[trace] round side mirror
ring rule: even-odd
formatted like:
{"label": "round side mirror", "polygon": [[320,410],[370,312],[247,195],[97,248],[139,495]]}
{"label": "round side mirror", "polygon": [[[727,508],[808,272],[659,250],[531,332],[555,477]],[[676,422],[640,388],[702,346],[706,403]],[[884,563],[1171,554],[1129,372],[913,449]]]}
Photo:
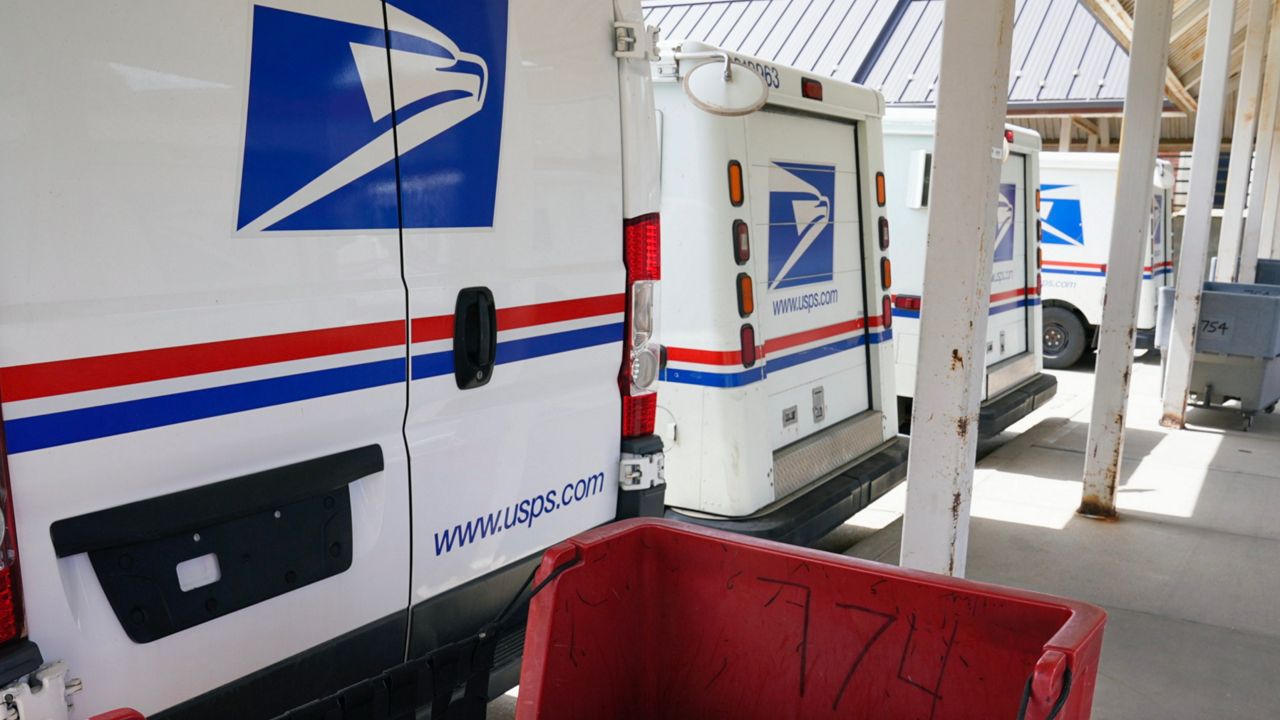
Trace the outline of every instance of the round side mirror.
{"label": "round side mirror", "polygon": [[722,116],[741,116],[756,111],[764,105],[768,97],[768,86],[759,74],[742,66],[714,59],[695,67],[685,75],[682,88],[696,106],[705,111]]}

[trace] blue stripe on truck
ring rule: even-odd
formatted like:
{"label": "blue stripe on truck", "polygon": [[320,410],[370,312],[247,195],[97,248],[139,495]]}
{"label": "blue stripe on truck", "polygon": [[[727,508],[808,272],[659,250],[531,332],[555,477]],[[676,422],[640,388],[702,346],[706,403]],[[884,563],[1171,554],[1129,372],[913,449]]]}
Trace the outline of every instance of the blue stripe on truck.
{"label": "blue stripe on truck", "polygon": [[768,358],[764,365],[733,373],[720,373],[667,367],[660,375],[661,381],[721,388],[739,387],[757,382],[766,378],[768,374],[860,347],[868,343],[876,344],[892,340],[892,330],[884,330],[841,340],[787,355]]}

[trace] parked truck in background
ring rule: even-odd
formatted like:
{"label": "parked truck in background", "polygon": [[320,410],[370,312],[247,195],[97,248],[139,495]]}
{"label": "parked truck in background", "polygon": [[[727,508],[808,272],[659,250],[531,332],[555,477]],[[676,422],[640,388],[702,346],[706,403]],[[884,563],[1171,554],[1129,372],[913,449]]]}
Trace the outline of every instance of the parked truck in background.
{"label": "parked truck in background", "polygon": [[[1114,153],[1070,153],[1048,152],[1041,154],[1041,219],[1043,224],[1044,276],[1043,299],[1043,348],[1045,365],[1054,369],[1074,366],[1084,355],[1097,347],[1097,330],[1101,322],[1110,249],[1119,156]],[[1136,324],[1136,348],[1153,348],[1159,287],[1173,284],[1174,259],[1170,236],[1171,206],[1174,176],[1170,163],[1158,159],[1152,180],[1150,237],[1143,251],[1143,267]]]}
{"label": "parked truck in background", "polygon": [[[898,436],[886,213],[880,121],[884,99],[875,91],[691,41],[666,42],[655,70],[655,92],[661,127],[664,258],[662,313],[667,362],[660,382],[658,425],[666,450],[667,500],[672,518],[801,544],[815,541],[897,483],[905,474],[906,440]],[[697,69],[718,73],[724,66],[760,76],[768,97],[759,108],[730,116],[706,105],[690,87]]]}
{"label": "parked truck in background", "polygon": [[[1003,170],[997,194],[995,238],[988,317],[985,339],[985,375],[978,433],[984,437],[995,435],[1048,401],[1056,392],[1056,379],[1042,372],[1040,274],[1038,203],[1040,139],[1035,132],[1009,125],[1005,133]],[[896,324],[897,386],[904,422],[909,419],[912,400],[918,391],[916,377],[921,312],[927,312],[928,291],[923,287],[935,129],[934,110],[891,110],[883,122],[889,217],[894,233],[890,253],[895,271],[893,309]]]}

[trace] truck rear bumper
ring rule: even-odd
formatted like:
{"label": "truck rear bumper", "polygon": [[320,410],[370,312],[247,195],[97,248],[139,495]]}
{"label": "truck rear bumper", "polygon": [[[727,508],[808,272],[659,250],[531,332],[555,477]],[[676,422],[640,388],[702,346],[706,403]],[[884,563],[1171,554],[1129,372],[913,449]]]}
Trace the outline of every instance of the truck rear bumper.
{"label": "truck rear bumper", "polygon": [[673,508],[666,510],[668,518],[760,538],[800,545],[808,545],[830,532],[855,513],[883,495],[905,478],[908,440],[900,435],[869,455],[831,474],[827,479],[817,482],[755,515],[743,518],[731,518],[689,514]]}
{"label": "truck rear bumper", "polygon": [[1057,378],[1044,373],[1038,373],[1027,381],[1010,389],[998,396],[988,400],[982,404],[979,416],[979,435],[984,438],[994,436],[1047,402],[1057,393]]}

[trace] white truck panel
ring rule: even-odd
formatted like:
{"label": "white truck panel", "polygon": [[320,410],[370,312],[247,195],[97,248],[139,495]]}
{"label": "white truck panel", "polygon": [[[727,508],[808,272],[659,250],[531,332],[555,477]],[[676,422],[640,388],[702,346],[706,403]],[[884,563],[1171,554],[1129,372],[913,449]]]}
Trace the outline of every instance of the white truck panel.
{"label": "white truck panel", "polygon": [[[185,5],[147,0],[129,5],[11,4],[0,27],[0,154],[0,390],[28,637],[83,682],[71,718],[128,706],[151,715],[371,626],[615,516],[621,451],[619,386],[626,291],[622,236],[624,218],[657,211],[658,173],[648,62],[615,59],[614,17],[640,21],[639,0],[414,4],[405,0],[270,0]],[[384,468],[350,483],[352,558],[349,569],[152,640],[132,640],[87,552],[58,557],[50,527],[61,521],[369,445],[380,447]],[[497,305],[497,363],[491,383],[460,391],[453,372],[454,311],[460,288],[489,286]],[[183,591],[217,576],[234,557],[200,560],[201,578],[174,567]],[[403,660],[400,637],[389,654]]]}
{"label": "white truck panel", "polygon": [[[177,5],[158,1],[131,6],[22,4],[9,5],[0,32],[5,61],[0,81],[7,108],[0,123],[0,249],[0,377],[29,633],[48,659],[63,659],[84,683],[73,717],[122,705],[155,712],[403,608],[407,594],[408,475],[399,418],[404,412],[403,304],[393,200],[372,210],[391,219],[381,230],[258,232],[239,230],[246,108],[252,53],[284,52],[267,21],[319,15],[355,36],[383,37],[382,3],[360,2]],[[130,641],[108,604],[86,555],[56,559],[48,528],[57,520],[369,444],[381,446],[386,470],[356,482],[351,492],[355,547],[349,571],[148,644]],[[390,162],[395,150],[388,135],[370,148]],[[54,23],[62,41],[52,50],[41,27]],[[389,169],[372,179],[395,183]],[[204,345],[196,356],[180,349]],[[360,102],[390,102],[385,95]]]}

